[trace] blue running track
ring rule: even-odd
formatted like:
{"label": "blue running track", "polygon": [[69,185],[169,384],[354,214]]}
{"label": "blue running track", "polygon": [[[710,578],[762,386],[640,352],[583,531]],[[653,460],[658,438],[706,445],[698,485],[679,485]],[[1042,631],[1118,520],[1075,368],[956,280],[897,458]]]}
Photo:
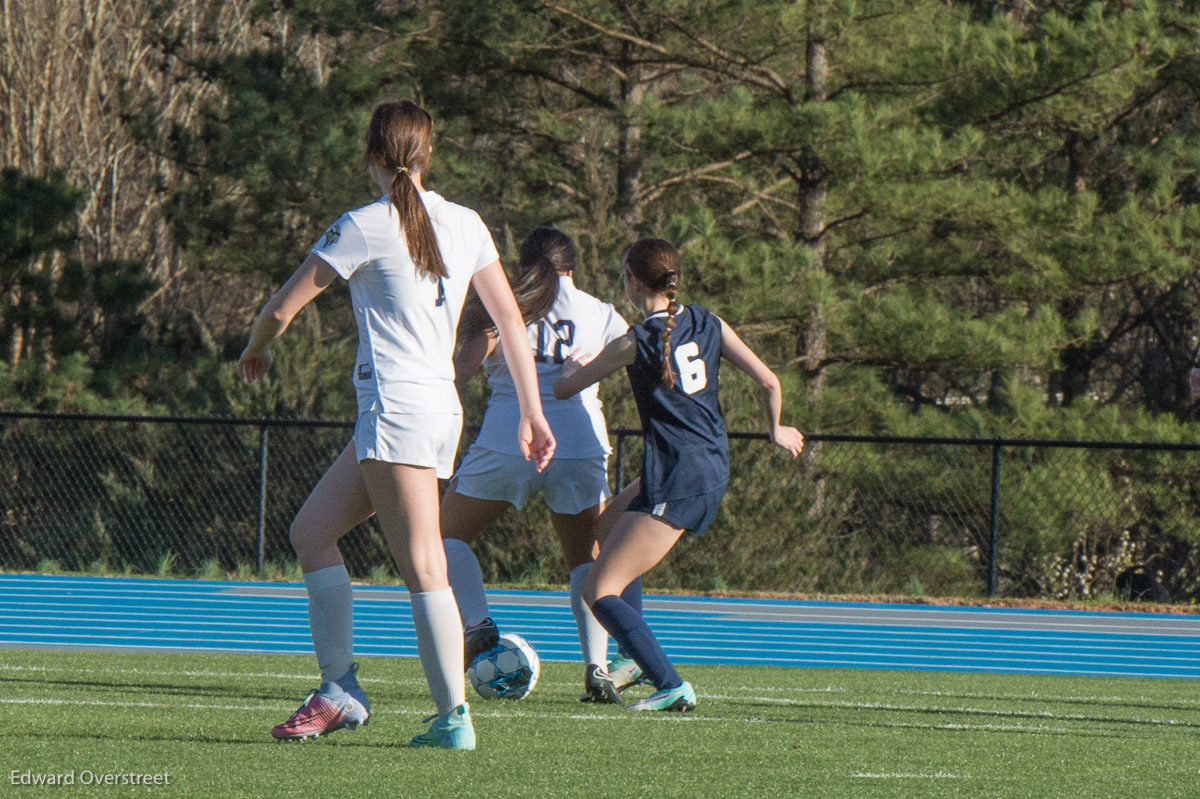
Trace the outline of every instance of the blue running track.
{"label": "blue running track", "polygon": [[[670,656],[679,663],[747,664],[792,667],[821,667],[1181,678],[1200,678],[1200,616],[931,606],[927,605],[647,596],[644,613]],[[0,575],[0,647],[146,651],[311,654],[305,593],[301,584],[28,575]],[[500,629],[523,634],[547,661],[579,661],[578,643],[567,597],[564,592],[490,591],[488,600]],[[417,656],[408,593],[402,587],[355,587],[355,650],[361,656]]]}

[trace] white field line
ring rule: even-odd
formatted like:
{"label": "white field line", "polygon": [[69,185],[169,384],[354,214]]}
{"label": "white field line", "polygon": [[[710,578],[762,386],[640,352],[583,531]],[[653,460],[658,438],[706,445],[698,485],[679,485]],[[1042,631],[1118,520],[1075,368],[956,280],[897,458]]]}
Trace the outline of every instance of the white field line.
{"label": "white field line", "polygon": [[[1200,709],[1200,697],[1148,698],[1144,696],[1092,695],[1073,695],[993,692],[945,691],[930,691],[899,689],[886,689],[880,692],[899,696],[928,697],[972,701],[1010,701],[1056,704],[1069,703],[1083,703],[1099,705],[1137,705],[1149,701],[1157,705],[1179,710]],[[725,686],[724,690],[730,700],[744,699],[772,701],[771,693],[793,694],[806,693],[848,693],[847,689],[836,686],[803,689],[774,686]],[[755,695],[746,697],[739,696],[737,692],[748,692]]]}
{"label": "white field line", "polygon": [[[114,674],[159,677],[201,677],[225,680],[235,679],[268,679],[291,680],[320,683],[320,674],[306,674],[270,672],[222,671],[204,669],[194,670],[174,670],[127,668],[83,668],[32,666],[17,664],[0,664],[0,672],[29,672],[46,674],[63,673],[74,675],[105,675]],[[422,678],[402,679],[391,679],[359,677],[360,683],[391,684],[400,685],[412,684],[426,685]]]}
{"label": "white field line", "polygon": [[[697,692],[704,699],[740,702],[753,701],[782,706],[794,704],[796,699],[770,694],[781,693],[803,696],[804,706],[843,709],[979,714],[1066,721],[1097,721],[1097,716],[1041,710],[1020,711],[956,705],[933,706],[857,700],[814,700],[813,695],[847,693],[847,689],[837,686],[805,688],[787,688],[743,685],[727,687],[724,693]],[[201,669],[81,668],[0,663],[0,672],[26,672],[42,674],[67,673],[71,675],[100,674],[117,674],[152,677],[200,677],[224,680],[253,679],[274,679],[319,683],[320,675],[278,672],[224,671]],[[1141,697],[1098,696],[1087,695],[981,694],[899,690],[891,692],[902,695],[974,700],[1023,701],[1042,703],[1066,702],[1115,703],[1133,703],[1145,700]],[[1169,726],[1189,725],[1195,722],[1134,716],[1126,718],[1113,717],[1102,721],[1149,723]],[[359,682],[381,685],[425,685],[421,678],[403,679],[364,677]],[[1200,699],[1182,699],[1171,702],[1182,706],[1174,709],[1187,710],[1200,704]],[[570,687],[576,683],[545,681],[543,685]]]}
{"label": "white field line", "polygon": [[[495,711],[479,710],[473,707],[472,716],[478,719],[507,719],[516,718],[542,720],[628,721],[648,723],[729,724],[744,724],[748,725],[777,724],[778,720],[758,718],[712,717],[693,714],[607,713],[568,713],[532,712],[516,708]],[[65,706],[131,708],[244,712],[269,712],[284,713],[294,707],[294,703],[247,705],[129,701],[75,700],[31,697],[27,698],[0,698],[0,706]],[[1033,724],[1005,723],[952,723],[930,724],[898,722],[874,722],[872,726],[895,729],[940,730],[958,732],[1006,732],[1071,734],[1089,731],[1078,727],[1049,726],[1043,723]],[[411,716],[427,716],[429,710],[407,709],[378,709],[372,715]]]}
{"label": "white field line", "polygon": [[[1075,713],[1065,713],[1046,710],[1014,710],[995,708],[947,705],[943,706],[907,705],[873,701],[832,701],[804,700],[804,708],[819,708],[886,711],[891,712],[934,712],[942,714],[980,715],[1019,719],[1038,719],[1061,722],[1085,722],[1150,724],[1158,726],[1200,726],[1200,722],[1193,721],[1136,716],[1103,716]],[[795,702],[786,698],[766,697],[738,697],[697,692],[705,699],[740,701],[748,699],[759,702],[784,706],[791,705]]]}
{"label": "white field line", "polygon": [[[284,713],[295,707],[295,702],[283,702],[276,704],[243,705],[189,702],[182,703],[131,701],[80,700],[51,698],[28,697],[24,698],[0,698],[0,705],[29,706],[102,707],[125,708],[215,710],[237,712],[273,712]],[[481,711],[472,706],[471,715],[476,718],[578,719],[591,721],[642,720],[689,723],[708,722],[727,722],[732,720],[725,718],[704,718],[683,714],[667,714],[571,713],[567,714],[506,709],[502,711]],[[428,716],[428,709],[375,709],[371,715],[414,716]],[[762,720],[750,719],[745,721],[763,724]]]}
{"label": "white field line", "polygon": [[[806,698],[802,706],[807,709],[821,708],[897,712],[935,712],[948,714],[981,715],[1062,723],[1067,722],[1134,723],[1168,727],[1179,726],[1194,726],[1195,722],[1139,716],[1101,718],[1093,715],[1054,712],[1045,710],[1011,710],[965,706],[946,706],[936,707],[869,701],[823,701]],[[237,678],[262,678],[317,682],[318,676],[267,672],[217,672],[213,671],[118,669],[84,670],[0,665],[0,671],[69,672],[73,674],[90,673],[114,673],[149,676],[200,676],[224,679]],[[0,699],[0,704],[70,704],[157,707],[178,707],[238,710],[264,710],[277,709],[282,706],[264,706],[252,707],[196,704],[138,703],[107,702],[88,700],[67,700],[46,698]],[[700,697],[708,700],[753,701],[785,707],[795,705],[797,701],[786,698],[762,695],[754,696],[735,696],[698,692]],[[982,729],[1013,727],[1008,725],[949,723],[937,725],[908,725],[900,723],[894,726],[934,727],[940,729]],[[367,684],[424,685],[420,679],[399,680],[365,679],[360,681]],[[539,718],[559,718],[561,714],[530,714],[517,710],[515,715],[528,715]],[[513,716],[515,711],[507,710],[502,713],[493,710],[489,715]],[[707,718],[711,721],[725,720],[745,722],[762,720]],[[474,715],[488,715],[486,711],[473,710]],[[574,715],[570,717],[593,718],[590,714]],[[826,693],[829,689],[814,689],[812,693]],[[407,714],[411,711],[381,711]],[[1021,729],[1030,729],[1029,725],[1016,725]],[[1038,724],[1035,729],[1042,729],[1044,724]]]}
{"label": "white field line", "polygon": [[[73,675],[108,675],[112,674],[154,677],[167,677],[210,678],[222,680],[267,679],[291,680],[315,683],[320,682],[320,675],[313,673],[303,674],[293,673],[241,671],[222,671],[207,669],[181,669],[105,668],[83,668],[0,663],[0,672],[25,672],[48,675],[62,673]],[[844,692],[844,688],[830,687],[802,689],[741,686],[732,690],[739,690],[763,692],[770,691],[786,691],[796,694]],[[422,678],[405,679],[379,678],[360,676],[359,683],[383,685],[426,685]],[[566,687],[576,687],[575,681],[557,682],[543,679],[538,683],[545,686]],[[764,701],[774,701],[774,697],[739,697],[739,699],[760,699]]]}
{"label": "white field line", "polygon": [[[30,636],[33,640],[0,641],[0,650],[28,645],[70,651],[81,647],[87,650],[106,651],[188,652],[198,654],[310,655],[311,645],[302,637],[287,645],[258,646],[258,639],[245,640],[230,638],[212,645],[197,645],[190,642],[194,639],[160,638],[139,639],[120,642],[80,640],[99,636],[61,635],[48,633]],[[1194,680],[1200,677],[1196,670],[1148,674],[1098,668],[1077,668],[1072,660],[1030,660],[1037,666],[1015,666],[1008,664],[945,664],[909,657],[899,657],[874,662],[871,666],[884,668],[907,669],[936,668],[962,673],[1054,674],[1068,676],[1127,678],[1133,677]],[[359,641],[357,645],[363,656],[396,657],[415,657],[415,634],[410,637],[398,636],[384,643],[374,640]],[[783,666],[796,667],[863,669],[863,661],[834,653],[823,656],[789,659]],[[719,657],[705,657],[692,652],[675,655],[681,663],[716,663],[722,665],[761,665],[759,658]],[[46,641],[45,638],[66,638],[66,641]],[[165,640],[184,643],[146,643]]]}
{"label": "white field line", "polygon": [[971,780],[971,774],[951,774],[947,771],[935,771],[931,774],[916,774],[896,773],[896,771],[882,771],[882,773],[872,773],[872,771],[858,771],[850,775],[852,779],[863,780]]}
{"label": "white field line", "polygon": [[[493,711],[473,709],[472,716],[476,718],[502,719],[521,718],[525,719],[554,720],[568,719],[594,721],[630,721],[660,723],[776,724],[777,720],[754,718],[710,717],[692,714],[608,713],[570,713],[532,712],[517,708]],[[294,707],[295,702],[272,704],[245,705],[190,702],[186,703],[131,701],[80,700],[35,697],[21,698],[0,698],[0,706],[30,706],[97,707],[219,711],[242,712],[272,712],[283,713]],[[964,723],[938,724],[881,723],[875,726],[910,729],[940,729],[958,731],[1035,731],[1072,732],[1071,728],[1057,728],[1044,725],[996,724],[968,724]],[[407,709],[378,709],[372,715],[413,716],[426,716],[429,710]]]}
{"label": "white field line", "polygon": [[1179,709],[1200,708],[1200,698],[1179,697],[1166,700],[1141,696],[1058,695],[1053,694],[1011,693],[990,693],[925,691],[893,689],[888,692],[899,695],[939,697],[959,699],[1010,701],[1028,701],[1054,703],[1129,704],[1134,704],[1150,701],[1158,705],[1169,705]]}

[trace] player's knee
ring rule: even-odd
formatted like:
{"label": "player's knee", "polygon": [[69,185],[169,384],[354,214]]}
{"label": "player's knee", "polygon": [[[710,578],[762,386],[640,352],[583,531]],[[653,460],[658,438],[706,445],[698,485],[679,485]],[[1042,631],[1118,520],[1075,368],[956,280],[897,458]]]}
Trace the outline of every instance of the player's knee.
{"label": "player's knee", "polygon": [[597,583],[595,577],[594,568],[584,580],[580,590],[581,596],[589,608],[592,607],[599,595],[597,591]]}
{"label": "player's knee", "polygon": [[589,550],[569,550],[564,547],[564,558],[568,572],[580,566],[594,562],[593,553]]}
{"label": "player's knee", "polygon": [[316,536],[311,528],[303,523],[301,519],[297,517],[289,527],[289,541],[296,554],[302,559],[316,548]]}
{"label": "player's knee", "polygon": [[409,553],[409,558],[397,558],[396,563],[399,571],[410,591],[421,592],[442,590],[448,586],[446,562],[439,547],[436,553]]}

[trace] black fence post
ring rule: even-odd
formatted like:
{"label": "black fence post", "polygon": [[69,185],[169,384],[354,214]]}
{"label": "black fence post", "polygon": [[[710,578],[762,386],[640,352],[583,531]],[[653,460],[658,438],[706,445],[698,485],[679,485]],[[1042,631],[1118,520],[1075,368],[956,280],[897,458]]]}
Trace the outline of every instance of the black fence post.
{"label": "black fence post", "polygon": [[991,501],[989,528],[990,535],[988,557],[988,596],[993,598],[996,594],[996,578],[998,535],[998,520],[1001,460],[1000,462],[1001,444],[998,442],[993,445],[992,456],[992,478]]}
{"label": "black fence post", "polygon": [[261,576],[264,568],[267,486],[268,472],[267,468],[268,458],[268,428],[265,424],[260,426],[259,447],[259,466],[256,556],[256,573]]}

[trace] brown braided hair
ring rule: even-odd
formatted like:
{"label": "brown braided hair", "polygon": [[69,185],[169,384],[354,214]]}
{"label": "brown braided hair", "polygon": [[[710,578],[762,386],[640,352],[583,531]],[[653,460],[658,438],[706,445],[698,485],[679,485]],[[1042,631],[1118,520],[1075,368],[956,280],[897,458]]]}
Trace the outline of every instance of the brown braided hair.
{"label": "brown braided hair", "polygon": [[442,278],[449,276],[429,216],[410,175],[423,172],[429,165],[432,136],[432,118],[422,107],[410,101],[386,101],[374,106],[366,137],[366,163],[387,171],[391,176],[389,199],[398,211],[410,256],[422,272]]}
{"label": "brown braided hair", "polygon": [[672,245],[661,239],[650,238],[637,241],[626,250],[625,264],[632,274],[652,291],[666,295],[668,299],[667,315],[663,331],[660,338],[662,358],[662,383],[671,389],[675,386],[675,378],[671,363],[671,334],[676,323],[675,315],[679,307],[676,296],[681,270],[681,261],[678,253]]}
{"label": "brown braided hair", "polygon": [[[533,230],[522,242],[519,249],[519,276],[512,290],[526,326],[549,313],[558,293],[560,275],[575,271],[576,247],[571,238],[563,232],[550,226],[541,226]],[[476,294],[464,310],[458,333],[463,339],[480,334],[493,327],[493,323]]]}

